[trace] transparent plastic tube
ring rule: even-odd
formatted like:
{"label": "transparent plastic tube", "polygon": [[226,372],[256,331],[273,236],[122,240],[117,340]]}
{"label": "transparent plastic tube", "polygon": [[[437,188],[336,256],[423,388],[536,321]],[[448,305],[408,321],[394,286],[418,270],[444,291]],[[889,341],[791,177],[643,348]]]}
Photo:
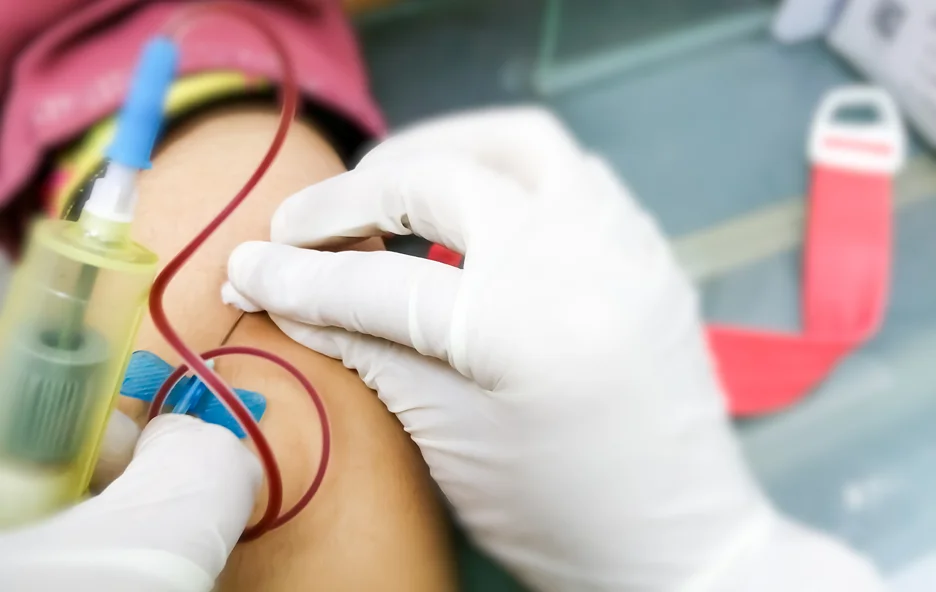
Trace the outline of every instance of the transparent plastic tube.
{"label": "transparent plastic tube", "polygon": [[[169,283],[197,250],[247,197],[269,168],[282,146],[297,109],[298,93],[294,67],[288,51],[265,20],[263,13],[244,5],[221,2],[193,7],[168,24],[164,32],[179,42],[202,18],[233,17],[260,33],[276,54],[282,71],[281,100],[281,114],[278,126],[269,148],[256,169],[241,189],[213,220],[192,239],[166,266],[154,282],[149,301],[149,310],[154,324],[166,340],[179,354],[184,362],[160,389],[150,408],[149,419],[158,415],[173,384],[190,369],[222,402],[253,442],[266,473],[268,492],[267,508],[258,522],[243,532],[242,541],[255,539],[264,533],[285,523],[300,512],[315,495],[325,475],[330,453],[330,430],[324,405],[319,395],[298,369],[277,355],[252,347],[223,347],[198,355],[186,345],[170,322],[164,310],[163,299]],[[306,492],[292,508],[282,513],[282,477],[272,449],[248,410],[222,378],[206,364],[205,360],[229,354],[240,354],[263,358],[280,366],[297,379],[309,395],[316,408],[321,425],[322,439],[322,454],[319,466]]]}
{"label": "transparent plastic tube", "polygon": [[129,224],[114,223],[84,211],[79,221],[43,220],[33,225],[26,254],[17,271],[3,312],[0,346],[0,474],[0,528],[31,522],[78,501],[86,492],[98,454],[105,427],[115,403],[157,265],[157,255],[129,240]]}

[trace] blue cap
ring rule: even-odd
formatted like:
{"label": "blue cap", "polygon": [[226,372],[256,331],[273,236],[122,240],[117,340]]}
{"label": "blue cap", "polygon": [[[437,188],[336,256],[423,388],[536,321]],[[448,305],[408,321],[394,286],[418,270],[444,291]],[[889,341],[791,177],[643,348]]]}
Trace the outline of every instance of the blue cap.
{"label": "blue cap", "polygon": [[108,158],[126,166],[138,169],[147,169],[151,167],[150,156],[158,134],[162,126],[165,99],[175,75],[179,59],[179,47],[167,37],[158,37],[148,42],[138,63],[126,98],[118,118],[116,134],[106,153]]}

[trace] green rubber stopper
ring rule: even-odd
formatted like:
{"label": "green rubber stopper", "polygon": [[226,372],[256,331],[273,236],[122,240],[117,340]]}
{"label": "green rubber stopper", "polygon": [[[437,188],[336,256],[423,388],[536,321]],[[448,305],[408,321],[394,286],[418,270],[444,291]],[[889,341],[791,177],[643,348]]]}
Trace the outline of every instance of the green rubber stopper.
{"label": "green rubber stopper", "polygon": [[15,459],[45,464],[71,463],[82,450],[95,402],[102,395],[99,391],[99,378],[108,361],[107,341],[93,329],[83,326],[67,346],[62,348],[61,329],[45,329],[35,328],[25,330],[8,345],[10,349],[0,374],[3,378],[0,391],[6,391],[0,398],[11,402],[10,413],[15,422],[9,429],[2,444],[5,453]]}

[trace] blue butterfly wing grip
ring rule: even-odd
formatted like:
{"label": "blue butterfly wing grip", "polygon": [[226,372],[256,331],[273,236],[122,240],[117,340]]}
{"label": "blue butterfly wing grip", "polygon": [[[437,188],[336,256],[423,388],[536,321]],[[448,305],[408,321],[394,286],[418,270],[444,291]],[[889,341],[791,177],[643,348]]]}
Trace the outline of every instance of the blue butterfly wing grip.
{"label": "blue butterfly wing grip", "polygon": [[[183,411],[200,418],[204,421],[225,427],[239,438],[244,438],[246,435],[235,419],[218,399],[194,376],[185,376],[172,389],[167,399],[167,405],[176,407],[181,401],[186,404],[185,410],[177,406],[176,411]],[[159,389],[174,370],[173,366],[151,352],[140,350],[132,353],[121,389],[121,395],[145,401],[152,401]],[[266,409],[266,400],[260,393],[236,388],[235,392],[244,403],[256,421],[261,419]]]}

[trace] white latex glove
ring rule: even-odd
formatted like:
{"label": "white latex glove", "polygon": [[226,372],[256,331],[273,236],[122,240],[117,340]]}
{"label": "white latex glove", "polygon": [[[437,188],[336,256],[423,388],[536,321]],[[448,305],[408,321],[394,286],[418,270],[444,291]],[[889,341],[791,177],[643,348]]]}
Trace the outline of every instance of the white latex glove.
{"label": "white latex glove", "polygon": [[[428,123],[381,144],[354,170],[301,191],[284,202],[272,220],[272,239],[280,244],[247,242],[232,253],[224,299],[249,310],[265,309],[290,337],[357,370],[418,444],[433,475],[473,539],[534,589],[565,591],[665,590],[854,591],[878,589],[874,569],[840,544],[779,518],[750,476],[739,453],[703,337],[695,294],[656,226],[602,160],[582,150],[552,116],[540,110],[518,109],[467,115]],[[370,237],[387,232],[419,235],[467,254],[463,270],[391,252],[321,252],[296,248],[335,245],[335,237]]]}
{"label": "white latex glove", "polygon": [[[0,533],[0,588],[5,592],[60,590],[107,592],[115,591],[155,592],[209,591],[248,521],[263,474],[258,461],[228,430],[184,415],[162,415],[150,423],[142,432],[127,470],[99,495],[39,524]],[[125,438],[133,429],[118,426],[117,439]],[[117,446],[112,427],[105,446]]]}

